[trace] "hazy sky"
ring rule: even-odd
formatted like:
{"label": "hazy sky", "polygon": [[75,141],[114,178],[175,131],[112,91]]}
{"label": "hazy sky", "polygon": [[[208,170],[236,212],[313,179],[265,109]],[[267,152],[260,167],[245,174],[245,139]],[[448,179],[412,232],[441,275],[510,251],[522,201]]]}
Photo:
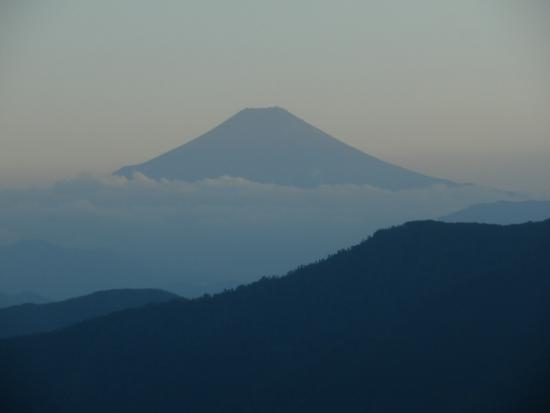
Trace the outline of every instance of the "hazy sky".
{"label": "hazy sky", "polygon": [[244,107],[282,106],[325,131],[373,155],[434,176],[550,195],[550,56],[546,24],[550,15],[544,0],[402,0],[384,1],[320,0],[234,1],[177,0],[3,0],[0,4],[0,187],[47,183],[83,172],[105,174],[127,164],[140,162],[198,136]]}

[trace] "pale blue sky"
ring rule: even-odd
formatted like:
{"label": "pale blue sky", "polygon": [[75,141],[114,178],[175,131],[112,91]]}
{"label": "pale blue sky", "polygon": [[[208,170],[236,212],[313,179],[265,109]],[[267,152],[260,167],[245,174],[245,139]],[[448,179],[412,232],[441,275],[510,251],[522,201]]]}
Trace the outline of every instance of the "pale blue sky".
{"label": "pale blue sky", "polygon": [[198,136],[244,107],[281,106],[333,135],[369,153],[419,171],[446,178],[550,195],[550,62],[545,23],[549,16],[543,1],[479,0],[310,1],[298,0],[259,1],[27,0],[0,6],[0,187],[46,183],[85,172],[101,174],[144,160]]}

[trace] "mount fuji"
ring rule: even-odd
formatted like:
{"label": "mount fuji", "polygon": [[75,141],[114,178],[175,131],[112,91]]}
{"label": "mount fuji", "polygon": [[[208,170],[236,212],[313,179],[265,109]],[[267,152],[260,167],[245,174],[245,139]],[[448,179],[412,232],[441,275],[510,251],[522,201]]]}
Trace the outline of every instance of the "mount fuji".
{"label": "mount fuji", "polygon": [[225,176],[243,178],[255,182],[305,188],[311,188],[323,185],[343,185],[347,184],[364,185],[393,190],[429,187],[438,184],[454,186],[453,182],[428,176],[402,168],[369,155],[327,134],[281,108],[244,109],[207,133],[181,146],[141,164],[124,167],[114,174],[130,177],[139,172],[153,179],[181,180],[190,182]]}

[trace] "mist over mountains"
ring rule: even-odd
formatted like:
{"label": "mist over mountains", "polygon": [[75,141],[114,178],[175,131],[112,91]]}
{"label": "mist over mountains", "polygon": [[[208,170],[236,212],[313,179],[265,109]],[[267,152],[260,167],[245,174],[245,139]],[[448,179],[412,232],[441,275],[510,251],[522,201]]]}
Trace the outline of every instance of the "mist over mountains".
{"label": "mist over mountains", "polygon": [[[194,296],[252,281],[263,275],[281,274],[302,263],[319,259],[344,245],[356,244],[378,228],[417,219],[436,218],[475,203],[502,199],[502,193],[472,186],[451,188],[441,187],[396,191],[360,186],[324,186],[312,189],[260,184],[235,178],[223,178],[192,183],[151,180],[138,174],[133,180],[119,177],[101,179],[85,178],[61,183],[48,190],[12,191],[0,197],[0,225],[6,246],[0,248],[18,250],[17,254],[6,251],[6,264],[0,270],[4,292],[30,291],[60,299],[100,289],[123,288],[161,288],[187,296]],[[52,248],[38,249],[35,243],[14,244],[19,240],[46,240]],[[72,259],[64,253],[75,253]]]}
{"label": "mist over mountains", "polygon": [[141,286],[153,277],[153,272],[136,259],[132,259],[105,249],[82,249],[71,247],[63,247],[42,241],[24,241],[0,247],[0,261],[2,265],[0,272],[0,281],[3,291],[15,292],[30,289],[34,292],[52,299],[66,298],[100,290],[103,285],[112,288],[123,288],[128,285]]}
{"label": "mist over mountains", "polygon": [[550,0],[294,1],[49,1],[0,0],[0,413],[550,413],[550,46]]}
{"label": "mist over mountains", "polygon": [[[5,412],[138,412],[186,410],[194,412],[369,412],[386,411],[546,413],[550,402],[546,391],[550,382],[549,281],[547,255],[550,239],[550,221],[508,226],[442,223],[425,219],[519,222],[544,218],[549,203],[529,201],[522,195],[429,177],[385,162],[350,147],[279,108],[242,111],[213,130],[183,146],[140,165],[126,167],[111,176],[71,178],[44,189],[0,191],[0,289],[11,297],[25,291],[55,299],[76,298],[43,305],[27,304],[0,310],[0,336],[11,337],[0,340],[0,411]],[[181,299],[158,288],[193,299]]]}
{"label": "mist over mountains", "polygon": [[[82,177],[59,182],[50,188],[0,191],[0,245],[13,250],[0,270],[0,280],[6,280],[1,290],[6,293],[29,291],[56,299],[61,299],[94,291],[117,288],[160,288],[190,297],[223,290],[267,275],[282,274],[299,265],[319,259],[343,246],[357,243],[378,229],[412,220],[438,218],[474,204],[506,200],[522,200],[522,196],[474,185],[462,185],[412,172],[384,162],[348,146],[279,108],[244,110],[213,130],[185,145],[142,165],[124,168],[117,175],[102,177]],[[41,252],[34,244],[16,245],[25,240],[42,240],[52,247]]]}

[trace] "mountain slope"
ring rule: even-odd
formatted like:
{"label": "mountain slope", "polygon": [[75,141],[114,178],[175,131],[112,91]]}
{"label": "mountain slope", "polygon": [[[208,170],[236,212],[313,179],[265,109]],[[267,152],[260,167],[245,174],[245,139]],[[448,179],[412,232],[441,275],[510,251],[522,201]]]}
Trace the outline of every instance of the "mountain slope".
{"label": "mountain slope", "polygon": [[451,182],[426,176],[385,162],[364,153],[332,137],[280,108],[245,109],[209,132],[182,146],[142,164],[121,168],[116,174],[130,177],[136,172],[140,172],[152,178],[159,179],[163,178],[190,181],[227,176],[238,177],[257,182],[302,187],[315,187],[320,185],[353,184],[369,185],[389,189],[397,189],[425,187],[437,184],[452,184]]}
{"label": "mountain slope", "polygon": [[525,201],[521,202],[499,201],[499,202],[479,204],[474,205],[441,218],[442,221],[449,222],[471,222],[497,224],[505,225],[510,224],[517,224],[532,221],[541,221],[550,218],[550,201]]}
{"label": "mountain slope", "polygon": [[510,226],[416,222],[378,232],[364,243],[315,264],[302,267],[282,278],[268,279],[217,296],[126,311],[90,321],[55,333],[0,341],[0,387],[4,396],[0,409],[4,412],[117,412],[180,411],[205,412],[405,412],[547,412],[550,335],[550,276],[547,253],[550,247],[550,220],[541,223]]}
{"label": "mountain slope", "polygon": [[42,304],[26,304],[0,309],[0,338],[37,333],[59,329],[86,320],[129,308],[143,306],[148,304],[165,302],[178,298],[175,294],[160,290],[144,289],[128,290],[117,290],[101,291],[88,295],[54,303]]}

